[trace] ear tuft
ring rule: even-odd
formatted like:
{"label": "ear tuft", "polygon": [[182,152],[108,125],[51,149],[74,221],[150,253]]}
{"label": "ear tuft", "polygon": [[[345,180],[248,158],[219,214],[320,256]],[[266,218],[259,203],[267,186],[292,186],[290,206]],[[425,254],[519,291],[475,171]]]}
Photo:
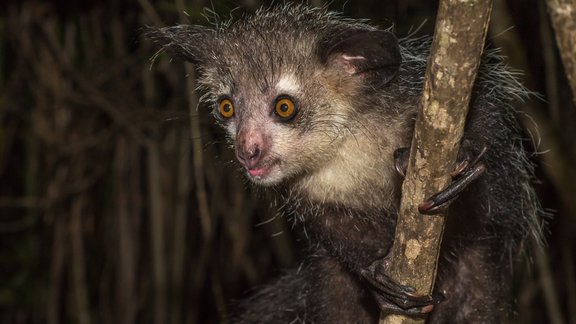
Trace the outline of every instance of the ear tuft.
{"label": "ear tuft", "polygon": [[209,53],[212,47],[212,43],[216,36],[216,31],[208,27],[196,25],[176,25],[178,26],[164,27],[160,28],[154,27],[148,27],[144,28],[143,35],[145,38],[150,39],[159,50],[159,52],[165,52],[174,58],[179,59],[197,64],[203,64],[209,57]]}
{"label": "ear tuft", "polygon": [[351,75],[360,75],[379,85],[384,85],[391,81],[396,75],[398,71],[402,60],[397,38],[390,32],[379,30],[352,30],[338,35],[324,42],[320,51],[320,58],[323,63],[342,69],[347,73]]}

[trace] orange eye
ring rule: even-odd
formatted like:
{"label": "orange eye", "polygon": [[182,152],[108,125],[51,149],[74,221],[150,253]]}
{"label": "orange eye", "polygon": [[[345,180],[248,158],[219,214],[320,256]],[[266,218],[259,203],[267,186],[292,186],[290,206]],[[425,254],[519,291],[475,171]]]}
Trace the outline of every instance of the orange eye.
{"label": "orange eye", "polygon": [[223,98],[219,103],[219,112],[220,116],[226,119],[233,117],[234,113],[234,108],[233,104],[231,100],[227,98]]}
{"label": "orange eye", "polygon": [[286,120],[290,119],[296,115],[297,111],[296,106],[292,99],[291,99],[287,97],[281,97],[276,100],[276,101],[274,110],[275,114],[282,118]]}

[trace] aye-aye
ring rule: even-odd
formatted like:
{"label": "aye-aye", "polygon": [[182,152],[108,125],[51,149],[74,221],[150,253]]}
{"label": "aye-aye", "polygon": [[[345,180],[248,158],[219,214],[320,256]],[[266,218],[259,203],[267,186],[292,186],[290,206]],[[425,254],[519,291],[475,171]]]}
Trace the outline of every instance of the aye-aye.
{"label": "aye-aye", "polygon": [[[378,29],[362,21],[347,19],[325,10],[286,4],[260,10],[237,21],[221,23],[214,27],[187,25],[147,29],[146,33],[164,53],[195,64],[204,101],[212,107],[215,119],[225,130],[247,177],[258,185],[272,188],[281,195],[284,213],[294,218],[305,231],[309,246],[309,255],[298,269],[288,272],[244,302],[242,311],[232,320],[237,322],[278,323],[376,323],[381,310],[404,313],[430,312],[429,322],[500,322],[510,315],[511,264],[521,244],[530,236],[540,238],[539,206],[531,186],[532,170],[512,102],[522,98],[527,93],[505,68],[500,58],[491,51],[485,55],[475,86],[465,132],[455,170],[454,185],[446,190],[457,192],[457,198],[452,201],[441,199],[429,207],[435,208],[450,204],[435,290],[433,296],[413,296],[409,288],[383,279],[382,270],[393,239],[402,178],[422,89],[424,72],[430,44],[429,38],[397,39],[390,31]],[[463,174],[473,175],[471,184],[458,183]]]}

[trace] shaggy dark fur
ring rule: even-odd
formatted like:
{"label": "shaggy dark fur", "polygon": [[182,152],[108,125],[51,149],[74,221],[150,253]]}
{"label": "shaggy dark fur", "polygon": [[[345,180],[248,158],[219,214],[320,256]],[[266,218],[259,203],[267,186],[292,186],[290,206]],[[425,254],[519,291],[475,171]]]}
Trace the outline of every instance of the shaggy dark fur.
{"label": "shaggy dark fur", "polygon": [[[243,311],[234,318],[241,323],[377,323],[379,309],[372,295],[374,289],[359,273],[374,261],[386,255],[392,243],[401,179],[393,169],[393,151],[409,145],[421,91],[430,42],[427,38],[397,40],[390,31],[380,31],[362,21],[346,19],[324,10],[292,5],[281,5],[274,8],[267,8],[237,21],[220,23],[213,27],[183,25],[165,28],[149,28],[147,34],[165,53],[195,63],[205,101],[212,105],[218,121],[228,132],[230,141],[252,181],[278,191],[283,199],[282,211],[296,222],[309,241],[309,256],[300,267],[287,273],[244,302]],[[428,321],[454,323],[473,322],[500,323],[510,315],[511,264],[521,245],[530,235],[540,240],[541,230],[538,205],[531,185],[532,167],[527,158],[521,133],[512,104],[525,96],[526,92],[505,68],[495,52],[488,52],[478,75],[461,151],[475,155],[485,146],[489,149],[482,159],[488,171],[465,190],[450,208],[436,287],[447,298],[434,309]],[[291,120],[282,120],[273,112],[275,102],[287,94],[299,109]],[[232,118],[219,116],[218,103],[227,98],[235,105]]]}

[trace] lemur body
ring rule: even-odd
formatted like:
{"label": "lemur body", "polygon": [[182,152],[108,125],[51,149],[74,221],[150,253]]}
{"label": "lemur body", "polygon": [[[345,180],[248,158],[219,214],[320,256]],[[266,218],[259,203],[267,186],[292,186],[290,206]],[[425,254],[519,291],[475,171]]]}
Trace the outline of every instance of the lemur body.
{"label": "lemur body", "polygon": [[[397,40],[394,35],[358,21],[343,18],[336,14],[296,5],[281,5],[215,28],[187,25],[148,30],[147,34],[169,54],[196,64],[205,101],[214,107],[214,115],[225,130],[248,177],[256,184],[275,188],[283,198],[283,211],[303,226],[310,243],[309,256],[300,268],[287,273],[246,301],[244,311],[234,319],[239,322],[268,323],[376,323],[381,309],[372,294],[383,294],[365,279],[365,270],[386,256],[392,243],[402,178],[395,170],[394,151],[409,146],[421,91],[429,44],[427,38]],[[448,220],[435,290],[444,294],[445,300],[433,308],[429,322],[500,322],[509,315],[508,292],[511,259],[520,243],[530,235],[540,236],[537,202],[530,184],[532,168],[527,161],[511,100],[522,96],[524,92],[495,55],[487,55],[476,84],[461,151],[461,158],[479,154],[484,147],[488,148],[481,160],[488,170],[461,194],[448,210]]]}

